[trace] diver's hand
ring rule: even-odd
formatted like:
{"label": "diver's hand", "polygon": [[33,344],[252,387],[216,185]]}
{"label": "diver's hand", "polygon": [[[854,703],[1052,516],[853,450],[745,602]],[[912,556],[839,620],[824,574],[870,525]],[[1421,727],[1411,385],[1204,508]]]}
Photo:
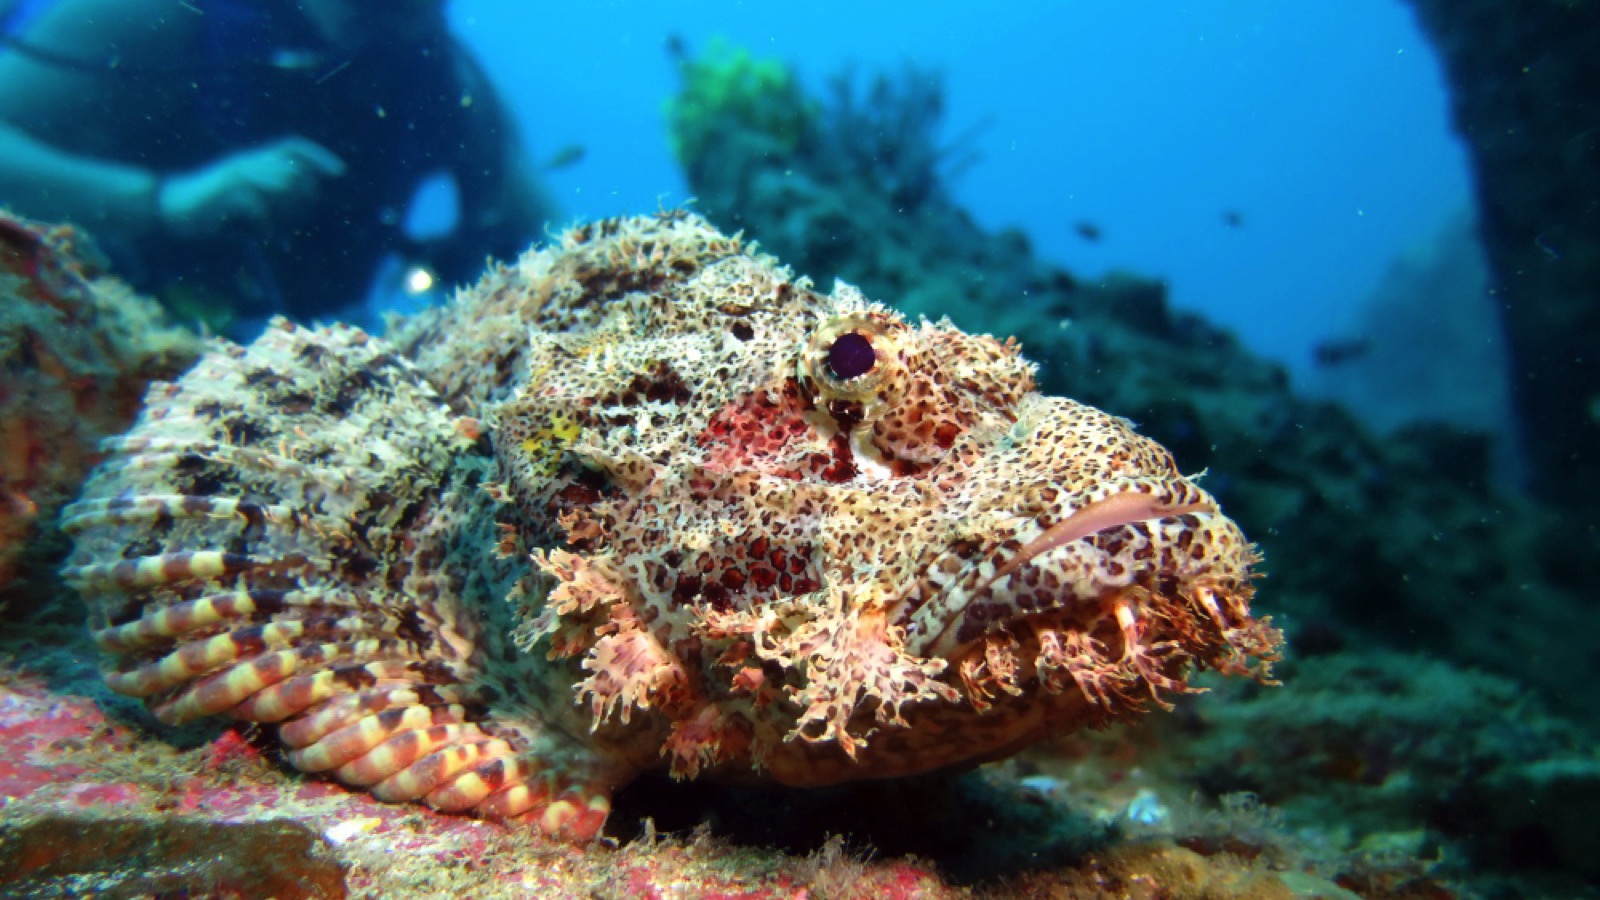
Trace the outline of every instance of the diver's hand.
{"label": "diver's hand", "polygon": [[329,149],[302,137],[288,137],[260,147],[235,153],[194,171],[160,181],[156,201],[161,226],[180,238],[196,238],[228,229],[265,230],[285,216],[305,208],[315,198],[324,179],[344,174],[346,164]]}

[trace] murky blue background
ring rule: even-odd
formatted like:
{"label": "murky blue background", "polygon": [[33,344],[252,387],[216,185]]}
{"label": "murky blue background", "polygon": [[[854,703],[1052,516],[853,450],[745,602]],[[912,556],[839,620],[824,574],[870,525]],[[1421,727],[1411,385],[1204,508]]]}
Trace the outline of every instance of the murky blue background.
{"label": "murky blue background", "polygon": [[[1153,5],[1109,2],[964,4],[895,2],[526,4],[517,0],[454,0],[450,16],[456,32],[481,58],[506,96],[537,159],[576,143],[588,151],[582,163],[546,175],[566,214],[583,218],[648,210],[685,201],[685,188],[668,146],[661,107],[678,85],[666,40],[679,35],[693,53],[717,35],[756,54],[786,60],[816,89],[847,64],[864,75],[908,61],[946,73],[949,139],[977,126],[980,160],[955,183],[957,199],[987,227],[1021,226],[1042,254],[1085,278],[1120,268],[1167,279],[1173,301],[1233,329],[1255,349],[1290,364],[1300,378],[1313,380],[1311,345],[1358,329],[1357,311],[1398,256],[1431,244],[1448,221],[1468,216],[1470,184],[1464,151],[1449,130],[1448,103],[1437,61],[1405,6],[1392,0],[1297,3],[1239,0]],[[1079,235],[1079,222],[1100,230],[1098,242]]]}

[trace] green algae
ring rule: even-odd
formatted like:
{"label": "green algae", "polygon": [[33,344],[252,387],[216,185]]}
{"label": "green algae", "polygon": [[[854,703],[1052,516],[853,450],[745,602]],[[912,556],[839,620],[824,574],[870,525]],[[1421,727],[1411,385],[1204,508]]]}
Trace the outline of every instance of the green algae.
{"label": "green algae", "polygon": [[813,129],[818,116],[816,104],[807,98],[793,72],[780,61],[755,57],[742,48],[736,48],[721,40],[713,40],[703,54],[680,61],[684,89],[668,102],[666,110],[671,146],[677,158],[685,163],[704,158],[720,139],[732,135],[761,135],[773,141],[781,152],[792,152]]}

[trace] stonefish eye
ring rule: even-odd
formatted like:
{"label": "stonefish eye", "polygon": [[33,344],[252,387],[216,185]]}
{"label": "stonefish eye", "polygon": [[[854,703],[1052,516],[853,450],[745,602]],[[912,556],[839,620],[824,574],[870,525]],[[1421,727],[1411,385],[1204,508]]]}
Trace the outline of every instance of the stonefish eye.
{"label": "stonefish eye", "polygon": [[842,382],[865,375],[873,369],[876,363],[876,355],[870,339],[858,331],[851,331],[838,336],[829,347],[827,357],[827,365],[832,374]]}
{"label": "stonefish eye", "polygon": [[800,361],[799,374],[807,390],[827,401],[839,400],[874,403],[886,400],[883,394],[898,380],[900,347],[892,332],[883,324],[866,315],[840,316],[821,325],[811,336]]}

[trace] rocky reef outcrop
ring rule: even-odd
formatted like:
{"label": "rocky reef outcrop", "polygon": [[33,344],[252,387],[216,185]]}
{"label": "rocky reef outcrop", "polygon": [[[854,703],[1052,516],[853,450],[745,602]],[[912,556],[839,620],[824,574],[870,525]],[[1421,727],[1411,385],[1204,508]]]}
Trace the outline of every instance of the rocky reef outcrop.
{"label": "rocky reef outcrop", "polygon": [[55,527],[55,512],[75,494],[86,472],[100,458],[99,441],[131,425],[150,381],[174,377],[197,357],[201,342],[192,332],[170,325],[156,302],[137,296],[120,281],[102,274],[98,256],[84,234],[69,226],[45,226],[0,211],[0,609],[16,612],[33,605],[23,599],[48,597],[55,584],[53,565],[65,551],[65,541]]}
{"label": "rocky reef outcrop", "polygon": [[1513,383],[1536,488],[1543,497],[1590,525],[1570,550],[1578,558],[1591,558],[1600,546],[1600,534],[1591,527],[1600,508],[1600,355],[1594,348],[1600,329],[1600,66],[1594,38],[1600,31],[1600,4],[1570,0],[1549,0],[1511,5],[1483,0],[1408,0],[1441,57],[1448,78],[1455,126],[1469,148],[1474,172],[1481,233],[1513,358]]}

